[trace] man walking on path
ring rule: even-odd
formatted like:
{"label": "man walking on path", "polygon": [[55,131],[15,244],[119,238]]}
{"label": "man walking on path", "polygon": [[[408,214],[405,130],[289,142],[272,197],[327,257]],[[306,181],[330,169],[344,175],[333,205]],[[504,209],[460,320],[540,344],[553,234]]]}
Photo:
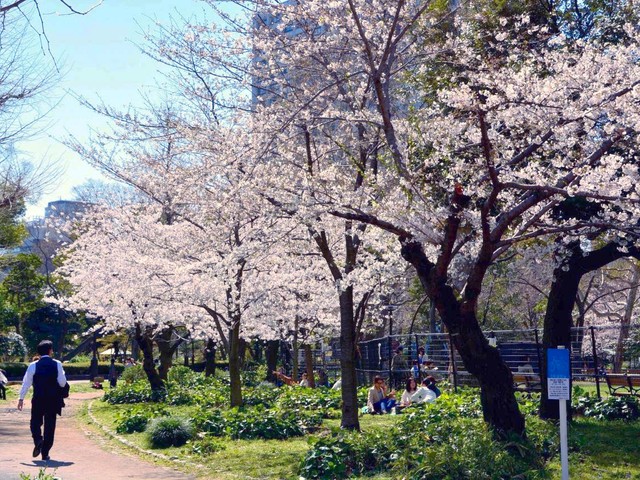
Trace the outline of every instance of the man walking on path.
{"label": "man walking on path", "polygon": [[[17,407],[20,412],[23,408],[24,399],[29,389],[33,384],[34,389],[32,404],[30,427],[35,446],[33,453],[33,458],[41,454],[43,460],[49,460],[49,452],[53,444],[56,424],[56,415],[61,415],[61,410],[63,406],[63,392],[67,385],[66,377],[61,362],[53,359],[53,344],[51,340],[44,340],[37,346],[37,351],[41,358],[36,362],[31,363],[25,373]],[[44,438],[41,430],[44,422]]]}

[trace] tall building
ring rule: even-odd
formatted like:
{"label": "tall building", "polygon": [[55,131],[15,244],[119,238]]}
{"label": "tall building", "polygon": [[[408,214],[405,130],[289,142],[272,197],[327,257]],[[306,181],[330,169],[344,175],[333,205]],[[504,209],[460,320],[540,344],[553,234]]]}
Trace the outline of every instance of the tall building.
{"label": "tall building", "polygon": [[43,263],[41,269],[41,273],[51,273],[55,268],[52,261],[60,247],[64,244],[70,241],[65,231],[59,228],[63,221],[74,220],[78,220],[90,205],[88,203],[64,200],[57,200],[59,201],[49,202],[46,208],[44,217],[39,217],[28,220],[26,225],[29,235],[22,245],[18,250],[19,253],[33,253],[39,256]]}

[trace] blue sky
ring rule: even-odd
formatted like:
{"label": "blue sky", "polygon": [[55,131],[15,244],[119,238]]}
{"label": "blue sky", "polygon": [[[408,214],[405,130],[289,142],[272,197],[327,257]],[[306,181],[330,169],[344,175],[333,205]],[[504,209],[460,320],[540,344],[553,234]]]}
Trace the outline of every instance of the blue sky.
{"label": "blue sky", "polygon": [[[42,215],[47,202],[60,199],[69,199],[72,186],[82,184],[87,178],[100,178],[100,174],[84,163],[80,157],[61,144],[60,140],[70,132],[80,139],[87,139],[91,128],[98,130],[106,126],[106,120],[79,105],[73,95],[80,96],[92,101],[103,101],[110,106],[126,108],[128,104],[140,104],[140,92],[152,92],[156,83],[162,81],[158,65],[140,52],[136,44],[142,44],[141,29],[153,27],[156,21],[165,22],[171,17],[181,15],[185,17],[201,14],[204,4],[196,0],[105,0],[103,4],[86,16],[68,15],[56,15],[54,11],[63,12],[64,5],[52,0],[43,3],[45,30],[50,41],[53,55],[60,67],[62,73],[55,76],[53,88],[46,94],[51,101],[62,99],[45,120],[46,130],[35,138],[16,145],[19,150],[36,159],[47,157],[61,160],[66,167],[66,172],[53,192],[45,196],[35,205],[29,205],[27,217]],[[92,5],[92,0],[76,0],[71,3],[82,9]],[[51,62],[50,58],[38,51],[36,61]]]}

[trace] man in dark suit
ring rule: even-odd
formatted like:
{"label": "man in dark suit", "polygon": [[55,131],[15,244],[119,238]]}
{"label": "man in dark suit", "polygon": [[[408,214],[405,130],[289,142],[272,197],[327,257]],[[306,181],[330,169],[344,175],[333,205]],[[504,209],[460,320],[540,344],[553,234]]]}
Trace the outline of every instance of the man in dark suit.
{"label": "man in dark suit", "polygon": [[[41,454],[43,460],[49,460],[49,452],[53,444],[56,424],[56,416],[61,414],[61,410],[64,405],[63,398],[64,389],[68,388],[65,374],[61,362],[53,359],[53,344],[51,340],[44,340],[37,346],[37,351],[41,358],[36,362],[30,364],[24,377],[18,404],[18,410],[22,411],[24,399],[30,386],[34,387],[30,425],[35,447],[33,451],[33,458]],[[41,430],[44,422],[44,438]]]}

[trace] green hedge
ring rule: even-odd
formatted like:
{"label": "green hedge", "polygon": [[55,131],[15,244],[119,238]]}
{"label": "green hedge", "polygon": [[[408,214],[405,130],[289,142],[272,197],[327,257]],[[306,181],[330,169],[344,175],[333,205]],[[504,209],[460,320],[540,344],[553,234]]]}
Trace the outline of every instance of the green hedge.
{"label": "green hedge", "polygon": [[[0,369],[5,370],[8,377],[23,377],[29,364],[27,363],[0,363]],[[64,368],[66,375],[88,375],[90,372],[90,363],[65,363]],[[110,367],[110,362],[100,362],[98,366],[98,376],[108,376]],[[124,366],[116,363],[116,369],[119,375],[124,371]]]}

